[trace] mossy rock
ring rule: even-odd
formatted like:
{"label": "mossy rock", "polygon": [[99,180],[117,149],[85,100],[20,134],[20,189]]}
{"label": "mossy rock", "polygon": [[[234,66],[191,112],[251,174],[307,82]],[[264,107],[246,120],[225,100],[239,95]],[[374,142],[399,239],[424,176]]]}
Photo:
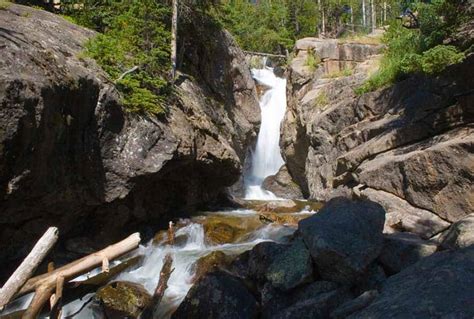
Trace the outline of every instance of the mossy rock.
{"label": "mossy rock", "polygon": [[109,284],[99,289],[97,293],[97,297],[104,307],[108,318],[138,318],[141,313],[152,301],[152,297],[143,286],[135,283],[124,281],[118,281]]}
{"label": "mossy rock", "polygon": [[243,218],[232,216],[217,215],[215,216],[209,216],[196,222],[201,222],[203,225],[207,241],[212,244],[221,244],[238,242],[250,233],[262,226],[262,224],[256,215]]}

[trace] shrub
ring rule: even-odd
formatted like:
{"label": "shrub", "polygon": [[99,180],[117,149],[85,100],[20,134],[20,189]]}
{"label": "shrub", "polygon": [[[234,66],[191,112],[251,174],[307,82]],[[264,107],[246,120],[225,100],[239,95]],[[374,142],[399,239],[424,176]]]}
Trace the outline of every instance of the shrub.
{"label": "shrub", "polygon": [[321,61],[321,60],[317,54],[311,51],[308,51],[306,60],[305,61],[305,66],[309,67],[309,69],[314,72]]}
{"label": "shrub", "polygon": [[9,8],[10,4],[10,2],[6,0],[0,0],[0,10],[7,10]]}
{"label": "shrub", "polygon": [[322,91],[324,92],[319,93],[317,97],[315,98],[314,102],[314,106],[317,108],[323,108],[329,104],[329,99],[326,93],[326,92]]}
{"label": "shrub", "polygon": [[434,74],[440,72],[448,66],[457,63],[461,62],[465,57],[464,53],[458,51],[456,47],[443,45],[439,45],[435,47],[424,52],[419,59],[419,64],[422,71],[428,74]]}

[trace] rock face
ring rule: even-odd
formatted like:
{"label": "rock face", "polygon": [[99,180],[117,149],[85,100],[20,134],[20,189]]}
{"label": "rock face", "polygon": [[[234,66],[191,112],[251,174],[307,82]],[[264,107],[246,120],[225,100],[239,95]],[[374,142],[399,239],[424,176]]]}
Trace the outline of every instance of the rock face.
{"label": "rock face", "polygon": [[471,214],[466,217],[453,224],[447,231],[447,232],[442,234],[441,239],[441,244],[444,248],[451,249],[456,249],[465,248],[474,245],[474,214]]}
{"label": "rock face", "polygon": [[236,182],[240,175],[247,148],[253,141],[259,121],[259,110],[255,87],[242,53],[229,34],[203,19],[193,27],[183,24],[182,29],[186,48],[177,85],[179,100],[163,116],[135,115],[124,112],[120,105],[120,97],[103,71],[92,61],[80,58],[84,42],[94,35],[92,31],[76,26],[53,14],[11,3],[5,10],[0,10],[0,45],[3,51],[0,66],[0,201],[0,258],[2,266],[6,264],[13,266],[12,259],[23,257],[27,249],[49,225],[59,226],[62,238],[87,236],[99,238],[102,243],[114,241],[134,229],[160,222],[164,215],[171,212],[190,211],[217,198],[224,189]]}
{"label": "rock face", "polygon": [[441,252],[427,258],[391,277],[385,283],[379,296],[372,302],[370,306],[361,311],[356,313],[348,318],[435,318],[471,318],[474,314],[474,305],[472,301],[474,297],[474,274],[472,270],[474,266],[474,247],[468,248],[453,252]]}
{"label": "rock face", "polygon": [[383,243],[382,233],[385,213],[381,205],[368,201],[354,201],[344,198],[335,198],[328,202],[317,214],[300,222],[299,231],[308,247],[316,267],[322,279],[337,282],[342,284],[355,283],[366,273],[371,262],[375,260],[381,251]]}
{"label": "rock face", "polygon": [[[360,196],[380,203],[387,211],[385,232],[399,230],[413,232],[424,238],[429,238],[439,233],[474,210],[474,157],[473,153],[474,137],[472,126],[474,115],[472,106],[474,102],[472,75],[474,68],[474,55],[469,56],[462,64],[450,66],[438,77],[413,76],[389,88],[358,96],[353,92],[376,66],[377,56],[370,56],[378,50],[361,49],[361,44],[345,44],[343,49],[334,49],[334,41],[300,40],[296,47],[301,58],[290,65],[288,85],[288,107],[283,126],[281,145],[290,175],[312,199],[323,200],[330,198],[334,192],[353,192]],[[328,67],[322,62],[311,69],[301,63],[308,51],[319,52],[319,56],[334,56],[341,65],[353,65],[352,74],[345,76],[335,73],[328,79]]]}
{"label": "rock face", "polygon": [[278,197],[288,199],[302,199],[304,196],[299,186],[295,183],[290,175],[289,175],[287,167],[283,165],[276,175],[273,175],[266,178],[265,179],[262,185],[263,189],[270,191]]}
{"label": "rock face", "polygon": [[216,272],[207,275],[197,282],[188,293],[185,299],[173,315],[172,318],[208,318],[251,319],[257,317],[257,303],[253,296],[239,279],[221,272]]}

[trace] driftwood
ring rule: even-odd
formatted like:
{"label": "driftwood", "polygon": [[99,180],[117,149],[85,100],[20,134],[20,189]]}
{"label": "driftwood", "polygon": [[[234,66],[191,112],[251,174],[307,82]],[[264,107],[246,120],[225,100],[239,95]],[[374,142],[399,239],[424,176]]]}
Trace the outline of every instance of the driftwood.
{"label": "driftwood", "polygon": [[[34,297],[28,308],[22,317],[28,319],[32,319],[36,318],[46,302],[50,299],[50,298],[56,290],[55,297],[62,296],[63,283],[68,281],[101,265],[108,267],[108,261],[115,259],[137,248],[140,242],[140,235],[136,233],[127,238],[98,252],[92,254],[45,274],[32,278],[26,282],[18,294],[18,296],[35,291]],[[54,298],[54,304],[60,298]]]}
{"label": "driftwood", "polygon": [[168,244],[170,245],[174,245],[175,241],[175,235],[174,224],[171,220],[169,223],[168,234]]}
{"label": "driftwood", "polygon": [[273,54],[260,52],[246,51],[242,51],[246,54],[249,55],[262,56],[278,58],[282,59],[286,59],[287,57],[288,56],[277,54]]}
{"label": "driftwood", "polygon": [[164,262],[162,268],[160,272],[160,278],[156,288],[154,292],[152,301],[149,307],[144,310],[142,314],[142,318],[155,318],[154,314],[157,310],[167,288],[169,279],[174,270],[175,269],[171,269],[173,260],[170,254],[166,254]]}
{"label": "driftwood", "polygon": [[121,74],[114,82],[115,83],[119,82],[121,80],[127,75],[136,71],[139,69],[139,66],[135,66]]}
{"label": "driftwood", "polygon": [[55,227],[50,227],[35,245],[30,253],[7,281],[0,291],[0,309],[5,306],[32,275],[38,266],[43,260],[54,245],[58,239],[58,229]]}

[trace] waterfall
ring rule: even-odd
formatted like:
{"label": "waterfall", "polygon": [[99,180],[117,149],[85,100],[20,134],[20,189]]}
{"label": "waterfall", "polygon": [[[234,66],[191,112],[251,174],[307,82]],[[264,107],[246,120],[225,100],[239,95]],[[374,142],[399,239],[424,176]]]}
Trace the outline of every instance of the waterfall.
{"label": "waterfall", "polygon": [[272,68],[265,67],[262,69],[252,69],[252,74],[255,80],[260,84],[269,88],[261,98],[260,102],[261,116],[262,120],[257,142],[255,149],[252,153],[252,163],[251,167],[244,177],[245,185],[245,198],[253,200],[262,200],[277,199],[277,197],[272,193],[263,189],[262,184],[266,177],[276,174],[284,163],[280,151],[280,126],[285,114],[286,108],[286,79],[278,78],[274,73]]}

